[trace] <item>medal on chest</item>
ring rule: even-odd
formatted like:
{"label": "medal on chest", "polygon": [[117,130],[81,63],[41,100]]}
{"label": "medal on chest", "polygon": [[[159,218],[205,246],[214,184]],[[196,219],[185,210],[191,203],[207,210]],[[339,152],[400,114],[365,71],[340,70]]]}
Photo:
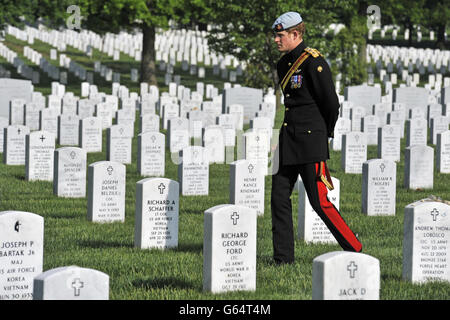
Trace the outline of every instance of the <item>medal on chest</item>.
{"label": "medal on chest", "polygon": [[293,75],[290,80],[291,84],[291,89],[296,89],[301,87],[302,83],[302,75],[298,74],[300,75]]}

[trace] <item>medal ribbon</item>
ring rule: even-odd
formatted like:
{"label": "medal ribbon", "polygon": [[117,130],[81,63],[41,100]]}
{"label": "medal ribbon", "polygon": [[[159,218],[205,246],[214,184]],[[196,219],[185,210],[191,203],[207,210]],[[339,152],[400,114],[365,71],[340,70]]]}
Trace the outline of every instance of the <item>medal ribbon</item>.
{"label": "medal ribbon", "polygon": [[291,77],[294,73],[300,66],[309,56],[309,53],[305,51],[299,57],[294,63],[287,73],[286,74],[281,82],[282,91],[284,92],[284,90]]}

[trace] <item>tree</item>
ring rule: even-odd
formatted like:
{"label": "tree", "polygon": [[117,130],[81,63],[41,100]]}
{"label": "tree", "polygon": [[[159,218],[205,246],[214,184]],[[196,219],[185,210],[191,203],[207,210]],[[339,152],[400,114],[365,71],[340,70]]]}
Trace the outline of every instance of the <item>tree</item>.
{"label": "tree", "polygon": [[436,40],[436,48],[443,50],[446,49],[445,42],[445,34],[446,28],[450,19],[450,5],[449,1],[426,0],[425,7],[426,9],[423,21],[421,23],[431,29],[436,31],[437,35]]}
{"label": "tree", "polygon": [[405,29],[409,30],[408,46],[412,46],[413,35],[415,30],[415,25],[419,25],[424,22],[425,12],[424,8],[425,6],[425,0],[418,0],[414,1],[404,0],[398,0],[394,1],[386,0],[379,0],[379,5],[381,9],[382,21],[385,23],[391,23],[396,24],[401,26]]}
{"label": "tree", "polygon": [[0,3],[0,30],[2,30],[8,25],[22,26],[24,23],[24,19],[32,17],[32,8],[35,1],[17,0],[2,0]]}
{"label": "tree", "polygon": [[276,69],[276,62],[280,57],[273,40],[273,31],[271,27],[276,18],[284,12],[291,11],[299,11],[305,23],[306,27],[305,40],[309,46],[317,46],[323,30],[319,21],[324,22],[331,12],[324,12],[320,15],[308,6],[306,1],[295,1],[251,0],[247,1],[235,0],[224,0],[220,1],[210,0],[207,5],[211,10],[210,20],[215,22],[214,27],[209,36],[208,43],[215,51],[224,54],[231,54],[246,63],[245,85],[267,87],[272,86],[275,90],[277,97],[277,106],[279,105],[280,89],[278,85],[278,77]]}
{"label": "tree", "polygon": [[[232,54],[247,64],[245,83],[251,86],[265,87],[274,86],[277,97],[277,108],[279,104],[280,91],[276,69],[276,63],[280,56],[273,42],[272,24],[278,16],[287,11],[298,11],[305,22],[306,32],[304,37],[306,44],[319,50],[331,62],[340,57],[345,71],[349,73],[351,81],[360,83],[364,80],[365,64],[365,21],[360,17],[354,18],[359,9],[357,0],[343,1],[337,1],[287,0],[283,1],[269,0],[209,0],[207,6],[211,8],[211,21],[215,21],[215,27],[211,32],[208,43],[215,51],[225,54]],[[346,18],[346,31],[342,31],[336,36],[325,37],[325,30],[332,23],[340,22],[342,18]],[[353,46],[356,42],[359,54],[355,56]],[[337,69],[335,64],[332,72],[336,73]]]}
{"label": "tree", "polygon": [[176,19],[176,9],[181,8],[184,1],[180,0],[82,0],[80,2],[85,20],[83,26],[98,33],[104,33],[109,32],[116,33],[123,30],[132,31],[138,29],[142,31],[143,35],[143,47],[141,63],[141,82],[145,82],[156,85],[156,73],[155,48],[156,28],[159,27],[163,28],[168,27],[169,19]]}

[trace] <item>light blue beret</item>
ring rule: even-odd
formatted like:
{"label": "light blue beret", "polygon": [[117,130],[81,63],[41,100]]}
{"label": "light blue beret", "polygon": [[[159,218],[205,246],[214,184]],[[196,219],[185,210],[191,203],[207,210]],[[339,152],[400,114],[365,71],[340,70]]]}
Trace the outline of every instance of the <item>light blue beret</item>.
{"label": "light blue beret", "polygon": [[303,21],[299,13],[295,12],[286,12],[280,16],[276,19],[272,26],[272,29],[277,32],[283,31],[299,24]]}

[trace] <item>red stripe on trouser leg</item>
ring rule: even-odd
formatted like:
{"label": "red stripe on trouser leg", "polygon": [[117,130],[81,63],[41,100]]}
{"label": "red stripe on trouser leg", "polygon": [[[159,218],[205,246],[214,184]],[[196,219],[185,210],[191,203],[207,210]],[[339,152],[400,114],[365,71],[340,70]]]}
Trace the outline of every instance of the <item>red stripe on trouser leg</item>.
{"label": "red stripe on trouser leg", "polygon": [[[324,183],[319,179],[317,182],[317,186],[319,198],[320,206],[323,212],[329,220],[330,222],[337,230],[345,240],[353,249],[354,251],[359,252],[362,250],[362,245],[348,226],[336,208],[329,200],[327,196],[328,190]],[[316,172],[318,172],[319,164],[316,164]]]}

